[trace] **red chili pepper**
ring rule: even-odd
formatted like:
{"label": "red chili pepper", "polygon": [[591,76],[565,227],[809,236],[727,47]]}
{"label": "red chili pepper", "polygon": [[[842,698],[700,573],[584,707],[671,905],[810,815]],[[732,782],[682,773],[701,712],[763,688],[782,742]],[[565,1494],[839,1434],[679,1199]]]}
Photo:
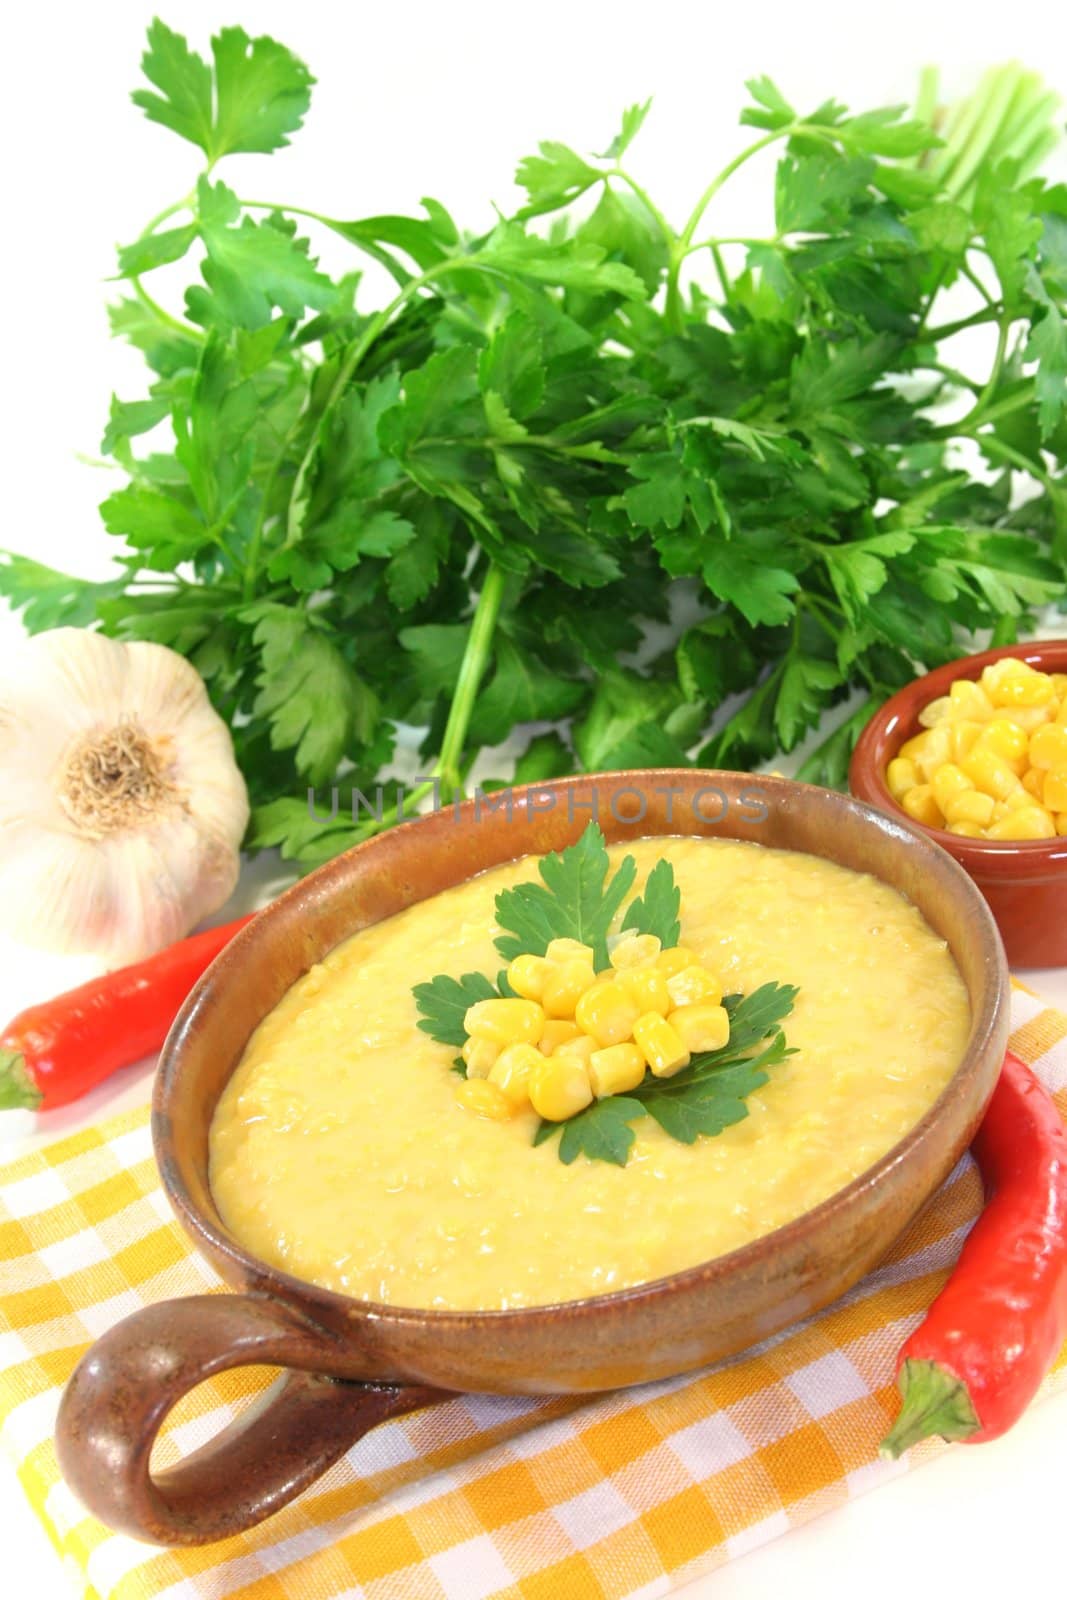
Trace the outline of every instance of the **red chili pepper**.
{"label": "red chili pepper", "polygon": [[121,1067],[158,1051],[183,1001],[207,966],[252,916],[246,916],[180,941],[141,962],[111,972],[20,1013],[0,1035],[0,1108],[54,1109],[79,1097]]}
{"label": "red chili pepper", "polygon": [[1023,1062],[1010,1053],[972,1149],[988,1193],[986,1206],[967,1238],[955,1270],[921,1324],[903,1346],[898,1359],[898,1379],[903,1407],[881,1449],[894,1458],[923,1438],[934,1435],[975,1444],[1001,1435],[1019,1418],[1052,1365],[1067,1335],[1067,1130],[1051,1096]]}

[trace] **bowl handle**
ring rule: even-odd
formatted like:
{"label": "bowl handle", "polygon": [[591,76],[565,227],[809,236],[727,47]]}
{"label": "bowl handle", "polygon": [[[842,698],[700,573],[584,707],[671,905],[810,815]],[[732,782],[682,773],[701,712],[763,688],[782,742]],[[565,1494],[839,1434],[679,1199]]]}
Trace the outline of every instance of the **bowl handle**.
{"label": "bowl handle", "polygon": [[[88,1509],[110,1527],[146,1541],[167,1545],[205,1544],[247,1529],[287,1504],[377,1423],[447,1398],[445,1392],[427,1387],[338,1381],[322,1374],[338,1360],[339,1339],[284,1304],[265,1297],[226,1294],[196,1296],[155,1304],[129,1317],[101,1337],[80,1361],[61,1400],[56,1431],[57,1456],[65,1479]],[[218,1435],[175,1466],[155,1476],[150,1468],[151,1450],[166,1415],[183,1395],[212,1375],[242,1365],[277,1365],[292,1369]]]}

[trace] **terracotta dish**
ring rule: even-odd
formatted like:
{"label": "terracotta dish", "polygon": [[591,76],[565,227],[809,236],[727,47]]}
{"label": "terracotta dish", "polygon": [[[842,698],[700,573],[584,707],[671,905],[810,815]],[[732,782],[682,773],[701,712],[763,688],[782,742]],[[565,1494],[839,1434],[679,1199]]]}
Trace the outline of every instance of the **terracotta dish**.
{"label": "terracotta dish", "polygon": [[[1059,967],[1067,964],[1067,838],[1043,841],[1009,842],[967,838],[911,822],[949,852],[973,878],[994,913],[1011,966],[1023,968]],[[1067,639],[1013,645],[963,658],[917,679],[889,699],[871,719],[856,746],[848,772],[852,794],[900,819],[905,816],[885,786],[885,767],[909,738],[920,730],[919,715],[926,704],[947,693],[953,680],[963,677],[977,680],[986,666],[1008,655],[1019,658],[1041,671],[1067,674]]]}
{"label": "terracotta dish", "polygon": [[[317,870],[259,915],[216,960],[183,1007],[163,1052],[155,1092],[152,1128],[163,1185],[182,1225],[236,1294],[198,1297],[148,1308],[110,1330],[86,1355],[67,1388],[58,1422],[57,1445],[62,1472],[85,1504],[110,1526],[162,1544],[203,1543],[238,1532],[282,1507],[379,1421],[463,1390],[538,1394],[599,1391],[666,1377],[728,1357],[835,1300],[873,1266],[946,1176],[976,1129],[997,1077],[1008,1033],[1008,982],[1003,952],[993,921],[974,885],[946,853],[911,826],[838,794],[776,778],[685,770],[620,773],[564,780],[517,791],[513,814],[447,810],[382,835]],[[730,1254],[636,1288],[553,1306],[488,1312],[417,1310],[358,1301],[299,1281],[256,1260],[226,1231],[208,1185],[208,1133],[217,1100],[255,1028],[299,975],[350,934],[490,867],[525,854],[561,849],[583,831],[593,803],[608,840],[682,833],[728,837],[807,852],[877,876],[910,898],[951,948],[969,993],[973,1021],[964,1060],[920,1124],[863,1176],[796,1221]],[[181,1396],[213,1373],[249,1363],[289,1368],[269,1395],[222,1435],[168,1472],[150,1472],[151,1448],[166,1414]],[[769,814],[759,822],[740,798],[758,788]]]}

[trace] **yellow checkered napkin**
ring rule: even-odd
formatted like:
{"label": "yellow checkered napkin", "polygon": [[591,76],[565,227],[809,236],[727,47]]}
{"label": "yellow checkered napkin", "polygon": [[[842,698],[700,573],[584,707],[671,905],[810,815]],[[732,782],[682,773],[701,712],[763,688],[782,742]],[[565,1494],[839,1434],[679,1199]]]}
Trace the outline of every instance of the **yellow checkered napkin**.
{"label": "yellow checkered napkin", "polygon": [[[942,1446],[922,1445],[909,1462],[882,1463],[876,1449],[894,1409],[894,1354],[942,1283],[981,1201],[978,1176],[967,1157],[885,1263],[835,1307],[717,1369],[591,1400],[467,1396],[385,1425],[365,1438],[302,1498],[255,1531],[203,1549],[165,1552],[113,1534],[86,1514],[59,1478],[51,1436],[61,1389],[90,1340],[150,1301],[221,1286],[172,1221],[156,1177],[144,1112],[56,1143],[0,1172],[0,1440],[14,1461],[27,1496],[84,1594],[94,1600],[222,1600],[323,1600],[337,1596],[422,1600],[592,1600],[658,1596],[886,1479]],[[245,1370],[206,1383],[173,1412],[161,1456],[172,1462],[205,1442],[267,1378]],[[1013,1048],[1037,1068],[1067,1114],[1067,1017],[1016,991]],[[1067,1350],[1046,1389],[1067,1383]]]}

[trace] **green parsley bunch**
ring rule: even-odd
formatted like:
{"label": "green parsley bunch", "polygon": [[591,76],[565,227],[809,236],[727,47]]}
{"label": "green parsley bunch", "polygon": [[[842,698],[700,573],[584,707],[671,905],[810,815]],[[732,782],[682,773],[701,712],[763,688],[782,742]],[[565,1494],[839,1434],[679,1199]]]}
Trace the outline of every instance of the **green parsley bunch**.
{"label": "green parsley bunch", "polygon": [[[753,81],[742,121],[758,132],[712,179],[679,229],[631,172],[630,149],[649,107],[631,107],[603,155],[587,158],[552,140],[517,168],[528,203],[480,237],[465,235],[441,202],[425,200],[422,214],[343,219],[240,198],[216,173],[225,155],[283,147],[307,113],[313,78],[284,45],[225,27],[205,60],[159,20],[150,27],[137,106],[202,152],[202,169],[189,194],[162,210],[118,257],[129,292],[110,310],[114,332],[142,351],[151,376],[143,397],[113,401],[102,447],[128,477],[100,508],[123,570],[112,582],[84,583],[11,555],[0,582],[31,628],[95,624],[117,637],[159,640],[190,657],[230,727],[255,806],[250,841],[308,862],[326,857],[378,824],[313,818],[304,797],[309,786],[372,787],[391,763],[398,724],[426,726],[424,752],[447,795],[460,789],[474,757],[528,723],[545,725],[517,762],[516,780],[632,765],[748,765],[796,745],[828,707],[858,687],[864,700],[805,765],[805,777],[841,783],[852,739],[876,703],[921,668],[952,658],[978,629],[1009,640],[1033,609],[1062,596],[1067,565],[1067,189],[1033,176],[1054,140],[1055,96],[1017,66],[991,72],[973,100],[944,121],[926,84],[914,117],[898,107],[853,115],[834,100],[800,114],[766,78]],[[713,232],[717,192],[752,155],[779,149],[769,233],[739,241]],[[337,234],[353,248],[352,271],[329,277],[300,230]],[[954,336],[987,323],[996,335],[988,370],[961,371]],[[165,308],[147,286],[155,269],[181,261],[191,269],[180,313]],[[367,257],[386,269],[394,288],[386,305],[364,306],[358,264]],[[973,310],[944,321],[941,295],[956,283],[973,295]],[[682,615],[668,648],[648,650],[649,627]],[[714,269],[714,294],[688,280],[701,261]]]}

